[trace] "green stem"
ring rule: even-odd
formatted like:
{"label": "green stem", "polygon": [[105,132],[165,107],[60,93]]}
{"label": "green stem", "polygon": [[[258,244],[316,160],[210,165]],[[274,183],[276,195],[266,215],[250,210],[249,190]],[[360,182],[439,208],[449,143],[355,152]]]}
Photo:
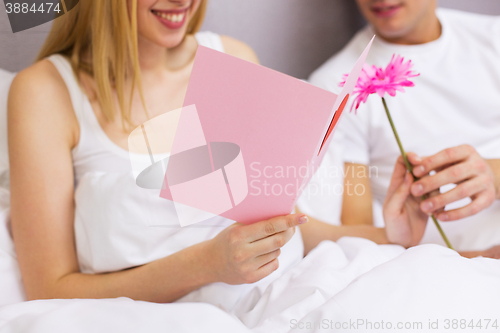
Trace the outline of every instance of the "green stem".
{"label": "green stem", "polygon": [[[399,147],[407,169],[412,175],[415,181],[419,180],[413,173],[413,169],[412,165],[408,161],[407,155],[403,147],[397,131],[393,121],[386,102],[382,96],[382,100],[386,113],[387,117],[389,121]],[[431,217],[440,234],[447,246],[449,248],[453,250],[453,248],[450,242],[444,232],[439,223],[432,213]],[[425,195],[421,199],[426,200],[429,196]]]}

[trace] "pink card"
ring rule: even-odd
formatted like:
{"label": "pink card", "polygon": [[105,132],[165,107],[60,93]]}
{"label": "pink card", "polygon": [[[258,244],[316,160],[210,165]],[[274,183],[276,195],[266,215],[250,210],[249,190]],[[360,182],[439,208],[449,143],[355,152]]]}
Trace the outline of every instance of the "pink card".
{"label": "pink card", "polygon": [[160,196],[175,202],[182,225],[188,225],[203,220],[199,214],[184,213],[186,206],[207,213],[206,217],[218,215],[247,224],[290,213],[316,168],[320,165],[337,123],[358,78],[370,47],[371,41],[351,73],[345,86],[339,96],[310,84],[278,72],[205,47],[198,48],[183,108],[180,114]]}

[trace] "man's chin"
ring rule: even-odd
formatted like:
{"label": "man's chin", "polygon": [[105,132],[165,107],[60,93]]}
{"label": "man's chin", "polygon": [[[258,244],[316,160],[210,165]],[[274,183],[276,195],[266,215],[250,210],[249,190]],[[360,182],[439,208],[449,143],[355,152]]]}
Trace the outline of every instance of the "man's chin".
{"label": "man's chin", "polygon": [[379,29],[375,27],[375,31],[377,36],[387,41],[397,41],[404,40],[408,35],[408,29],[404,27],[396,27],[392,26],[390,27],[384,27]]}

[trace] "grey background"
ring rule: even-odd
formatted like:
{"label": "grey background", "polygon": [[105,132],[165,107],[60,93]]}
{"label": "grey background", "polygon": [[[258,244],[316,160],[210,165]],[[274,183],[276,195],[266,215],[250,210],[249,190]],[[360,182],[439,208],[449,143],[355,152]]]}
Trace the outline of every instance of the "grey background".
{"label": "grey background", "polygon": [[[342,48],[353,35],[364,23],[356,8],[354,0],[209,0],[209,7],[203,29],[232,36],[245,42],[255,49],[263,65],[300,78],[305,78],[329,57]],[[17,71],[31,64],[51,27],[49,23],[13,35],[9,24],[3,1],[0,1],[0,68]],[[440,0],[439,4],[443,7],[454,8],[492,15],[500,15],[500,0]]]}

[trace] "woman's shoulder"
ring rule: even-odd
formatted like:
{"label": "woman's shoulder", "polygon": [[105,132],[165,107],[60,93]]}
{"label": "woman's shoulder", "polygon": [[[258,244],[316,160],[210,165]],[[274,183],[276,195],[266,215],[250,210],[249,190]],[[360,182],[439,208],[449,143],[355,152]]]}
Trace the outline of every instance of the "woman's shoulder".
{"label": "woman's shoulder", "polygon": [[29,94],[30,96],[37,95],[45,95],[45,96],[55,93],[59,95],[65,91],[65,83],[58,71],[49,59],[44,59],[39,61],[27,68],[19,72],[13,80],[10,91],[10,96],[20,94]]}
{"label": "woman's shoulder", "polygon": [[61,125],[59,129],[64,132],[68,132],[73,137],[78,126],[72,106],[71,98],[69,92],[63,79],[56,68],[49,59],[44,59],[37,62],[31,66],[19,72],[14,79],[9,91],[8,102],[8,112],[10,120],[20,121],[33,124],[42,123],[46,124],[49,118],[52,125],[44,127],[53,128]]}
{"label": "woman's shoulder", "polygon": [[258,57],[254,51],[250,46],[243,42],[234,38],[227,36],[220,36],[226,53],[239,58],[255,63],[259,63]]}
{"label": "woman's shoulder", "polygon": [[194,34],[199,46],[200,45],[211,48],[251,62],[259,63],[257,56],[251,47],[245,43],[234,38],[227,36],[223,36],[213,32],[209,31],[201,31]]}

